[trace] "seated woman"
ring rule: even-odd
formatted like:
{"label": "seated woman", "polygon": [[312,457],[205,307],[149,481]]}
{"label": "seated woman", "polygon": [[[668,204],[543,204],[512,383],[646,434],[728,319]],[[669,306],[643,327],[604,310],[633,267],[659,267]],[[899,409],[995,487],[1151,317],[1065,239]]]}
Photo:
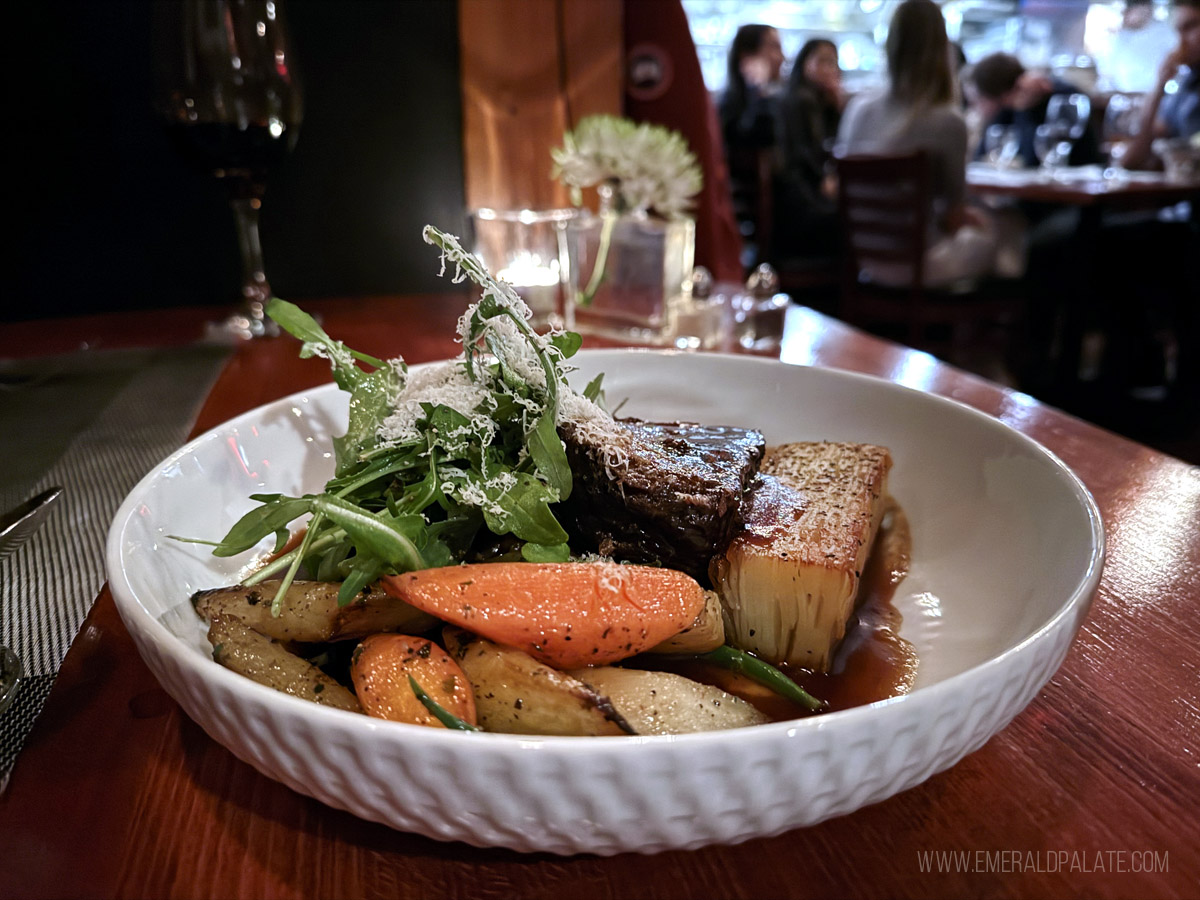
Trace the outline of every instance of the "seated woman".
{"label": "seated woman", "polygon": [[727,86],[719,101],[718,112],[727,148],[772,146],[775,141],[775,106],[780,84],[780,75],[784,58],[778,32],[774,27],[758,24],[747,24],[739,28],[731,45],[727,65]]}
{"label": "seated woman", "polygon": [[779,138],[780,163],[775,178],[775,206],[772,257],[779,260],[798,258],[830,258],[837,255],[839,242],[834,184],[830,176],[831,153],[845,102],[836,45],[827,39],[815,38],[806,42],[798,53],[792,69],[787,90],[781,99],[776,130]]}
{"label": "seated woman", "polygon": [[[931,164],[932,222],[924,263],[926,286],[935,287],[980,277],[992,271],[996,242],[991,222],[981,210],[966,206],[965,166],[967,155],[967,128],[957,105],[949,44],[942,12],[933,0],[904,0],[892,18],[886,44],[890,85],[880,93],[857,97],[849,104],[841,122],[836,148],[838,155],[901,154],[924,150]],[[865,274],[877,282],[899,286],[907,283],[907,269],[889,266]]]}
{"label": "seated woman", "polygon": [[747,24],[738,29],[728,53],[727,86],[718,103],[718,112],[729,171],[735,211],[743,234],[752,237],[757,213],[758,173],[758,155],[761,150],[777,146],[776,124],[780,87],[780,75],[784,58],[778,30],[768,25]]}

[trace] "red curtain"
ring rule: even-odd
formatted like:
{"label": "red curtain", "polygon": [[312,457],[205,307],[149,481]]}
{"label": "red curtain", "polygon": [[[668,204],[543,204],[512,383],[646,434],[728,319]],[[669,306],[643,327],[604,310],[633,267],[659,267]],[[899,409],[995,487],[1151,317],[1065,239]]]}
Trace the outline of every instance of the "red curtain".
{"label": "red curtain", "polygon": [[683,133],[704,171],[704,185],[696,203],[696,263],[709,269],[717,281],[740,281],[745,277],[740,259],[742,243],[733,210],[729,178],[715,106],[705,86],[695,48],[680,0],[624,0],[625,112],[630,119],[663,125]]}

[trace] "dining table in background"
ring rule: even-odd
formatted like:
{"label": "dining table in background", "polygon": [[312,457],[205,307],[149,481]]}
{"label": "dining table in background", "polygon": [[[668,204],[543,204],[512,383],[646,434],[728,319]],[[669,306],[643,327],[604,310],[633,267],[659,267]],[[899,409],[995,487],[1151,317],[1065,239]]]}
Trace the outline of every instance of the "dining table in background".
{"label": "dining table in background", "polygon": [[1072,206],[1094,211],[1115,210],[1158,209],[1197,198],[1200,194],[1200,180],[1170,180],[1163,172],[1146,172],[1103,169],[1098,166],[1066,167],[1054,170],[1015,169],[1003,170],[984,163],[973,163],[968,166],[966,178],[968,190],[974,194],[986,196],[1002,196],[1032,202]]}
{"label": "dining table in background", "polygon": [[[967,165],[967,192],[986,200],[1015,201],[1042,206],[1075,208],[1079,215],[1064,264],[1073,266],[1080,274],[1078,289],[1061,298],[1062,325],[1057,358],[1053,360],[1053,382],[1039,395],[1068,400],[1080,385],[1083,345],[1088,309],[1097,294],[1095,279],[1104,277],[1095,256],[1105,215],[1134,213],[1153,214],[1184,203],[1200,204],[1200,179],[1169,179],[1164,172],[1129,171],[1095,165],[1052,169],[999,169],[987,163],[977,162]],[[1179,336],[1190,344],[1179,352],[1188,355],[1191,369],[1197,368],[1190,355],[1200,352],[1190,332]]]}
{"label": "dining table in background", "polygon": [[[778,356],[787,364],[832,367],[864,373],[973,406],[1047,446],[1078,475],[1097,500],[1106,528],[1107,562],[1092,608],[1063,666],[1025,711],[981,749],[911,790],[851,814],[777,836],[693,851],[616,857],[531,855],[434,841],[368,822],[294,792],[240,761],[185,716],[141,661],[106,588],[101,589],[67,654],[0,799],[0,894],[6,897],[561,897],[685,898],[1060,896],[1164,898],[1194,896],[1200,877],[1200,827],[1194,809],[1200,790],[1200,470],[920,353],[865,334],[803,306],[791,306]],[[186,356],[218,309],[172,309],[0,325],[0,361],[33,361],[84,356],[105,349],[153,347]],[[369,354],[421,362],[455,355],[453,328],[467,301],[462,294],[305,301],[332,335]],[[285,337],[241,343],[228,354],[191,427],[195,435],[262,404],[330,381],[328,366],[319,359],[299,359],[296,341]]]}

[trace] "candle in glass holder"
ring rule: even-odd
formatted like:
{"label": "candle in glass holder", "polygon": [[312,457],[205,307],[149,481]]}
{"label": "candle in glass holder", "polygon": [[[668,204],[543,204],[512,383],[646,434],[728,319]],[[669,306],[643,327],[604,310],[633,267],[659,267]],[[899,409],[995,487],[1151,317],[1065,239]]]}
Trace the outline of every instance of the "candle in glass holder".
{"label": "candle in glass holder", "polygon": [[557,258],[544,259],[537,253],[522,249],[515,251],[505,266],[494,273],[496,278],[511,284],[533,312],[534,319],[548,321],[559,311],[560,281],[559,263]]}
{"label": "candle in glass holder", "polygon": [[559,256],[559,231],[574,214],[575,210],[499,210],[484,208],[471,212],[473,251],[496,278],[510,283],[532,311],[531,325],[540,329],[562,324],[564,303]]}

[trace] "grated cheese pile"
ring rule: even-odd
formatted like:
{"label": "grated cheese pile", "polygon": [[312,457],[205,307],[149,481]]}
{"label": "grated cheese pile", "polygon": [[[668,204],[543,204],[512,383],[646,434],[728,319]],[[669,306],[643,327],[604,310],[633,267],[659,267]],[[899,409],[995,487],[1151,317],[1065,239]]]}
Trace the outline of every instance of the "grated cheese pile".
{"label": "grated cheese pile", "polygon": [[488,416],[476,413],[476,409],[494,406],[494,400],[486,388],[471,381],[466,372],[464,363],[460,360],[435,364],[409,373],[393,403],[393,412],[380,423],[378,435],[384,444],[398,444],[409,443],[422,437],[416,423],[425,415],[420,404],[425,403],[445,405],[464,415],[488,434],[494,433],[495,424]]}
{"label": "grated cheese pile", "polygon": [[[381,422],[377,435],[383,444],[397,445],[425,439],[419,424],[424,417],[423,404],[444,405],[463,415],[470,422],[457,434],[437,436],[440,444],[449,448],[456,438],[488,444],[496,433],[497,424],[491,416],[496,407],[494,392],[504,392],[502,378],[485,364],[495,358],[518,379],[536,388],[545,388],[546,377],[535,351],[510,319],[499,317],[488,320],[490,345],[496,354],[474,368],[480,382],[472,381],[463,358],[412,370],[403,381],[393,403],[393,412]],[[578,441],[598,448],[609,478],[619,477],[627,462],[632,440],[630,434],[596,403],[563,385],[558,392],[557,425],[569,425]],[[540,403],[510,394],[523,407],[522,414],[526,427],[542,410]],[[466,311],[459,324],[460,339],[465,339],[474,305]],[[556,358],[558,352],[543,336],[537,336],[543,348]],[[566,367],[560,357],[557,362],[560,373]]]}

